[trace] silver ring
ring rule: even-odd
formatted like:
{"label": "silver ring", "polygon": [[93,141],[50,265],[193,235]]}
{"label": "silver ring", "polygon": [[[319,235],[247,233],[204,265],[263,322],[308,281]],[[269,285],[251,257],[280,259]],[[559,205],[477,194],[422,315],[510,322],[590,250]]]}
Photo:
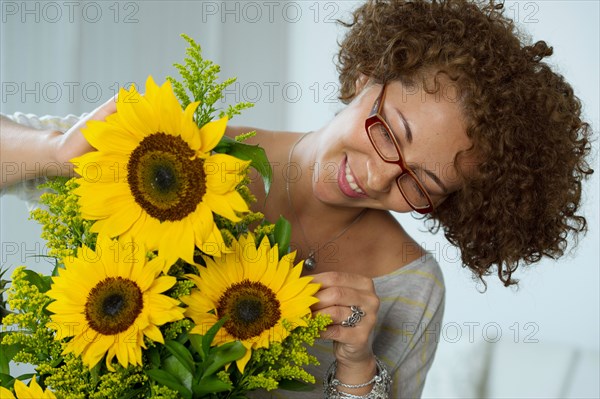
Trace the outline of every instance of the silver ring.
{"label": "silver ring", "polygon": [[352,312],[352,314],[344,321],[342,321],[341,326],[346,327],[355,327],[357,323],[359,323],[362,317],[363,317],[367,314],[359,307],[353,304],[350,308]]}

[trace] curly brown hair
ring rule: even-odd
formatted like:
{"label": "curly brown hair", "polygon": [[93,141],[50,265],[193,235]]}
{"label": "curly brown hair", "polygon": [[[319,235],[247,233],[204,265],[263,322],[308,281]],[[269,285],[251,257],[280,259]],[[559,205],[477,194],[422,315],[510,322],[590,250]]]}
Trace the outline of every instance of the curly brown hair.
{"label": "curly brown hair", "polygon": [[362,74],[379,83],[395,80],[406,82],[432,70],[450,77],[461,89],[461,102],[468,124],[467,133],[473,144],[469,152],[476,154],[481,161],[474,176],[465,177],[464,188],[450,195],[429,217],[432,232],[442,228],[448,240],[460,248],[463,262],[481,279],[495,271],[505,286],[517,283],[511,276],[521,263],[530,264],[546,256],[556,259],[564,254],[570,237],[575,238],[587,228],[586,219],[577,213],[581,199],[583,179],[594,173],[586,159],[591,150],[590,139],[592,132],[589,124],[581,120],[581,104],[568,83],[542,60],[553,53],[552,48],[542,41],[527,46],[511,20],[503,15],[502,4],[469,2],[465,0],[429,1],[371,0],[354,11],[352,21],[343,25],[351,28],[342,42],[338,58],[341,86],[340,99],[347,103],[356,96],[356,83]]}

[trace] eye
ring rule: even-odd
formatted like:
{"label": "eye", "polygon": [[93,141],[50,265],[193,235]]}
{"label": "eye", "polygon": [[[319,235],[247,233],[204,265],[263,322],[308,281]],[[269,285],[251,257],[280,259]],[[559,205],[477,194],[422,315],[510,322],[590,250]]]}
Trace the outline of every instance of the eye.
{"label": "eye", "polygon": [[[441,195],[437,193],[440,191],[435,189],[439,187],[435,180],[431,178],[429,174],[424,172],[424,169],[420,168],[413,168],[413,172],[419,181],[424,190],[431,196],[437,196]],[[425,199],[425,195],[421,195],[424,197]],[[416,183],[415,184],[416,187]]]}
{"label": "eye", "polygon": [[377,131],[381,138],[381,139],[386,141],[390,143],[393,143],[391,136],[389,132],[385,127],[383,124],[379,123],[378,125],[377,123]]}
{"label": "eye", "polygon": [[414,179],[410,179],[411,183],[412,186],[415,193],[420,199],[425,200],[427,199],[426,195],[424,194],[422,190]]}

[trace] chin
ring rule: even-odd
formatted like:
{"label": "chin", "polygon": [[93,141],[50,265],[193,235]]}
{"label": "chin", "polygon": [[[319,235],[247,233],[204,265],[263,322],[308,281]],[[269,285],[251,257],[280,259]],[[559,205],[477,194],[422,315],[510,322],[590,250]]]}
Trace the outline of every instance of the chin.
{"label": "chin", "polygon": [[324,182],[320,181],[320,182],[313,183],[313,195],[315,199],[325,204],[335,206],[339,206],[343,200],[344,196],[343,195],[338,188],[337,185],[331,182]]}

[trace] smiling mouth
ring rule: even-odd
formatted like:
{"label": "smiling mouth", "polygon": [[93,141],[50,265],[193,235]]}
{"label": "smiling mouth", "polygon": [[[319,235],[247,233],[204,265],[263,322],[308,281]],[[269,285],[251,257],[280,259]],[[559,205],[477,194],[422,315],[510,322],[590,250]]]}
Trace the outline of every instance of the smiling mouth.
{"label": "smiling mouth", "polygon": [[366,195],[366,194],[357,184],[354,177],[351,172],[348,162],[346,162],[345,169],[345,177],[351,189],[355,192],[362,195]]}

